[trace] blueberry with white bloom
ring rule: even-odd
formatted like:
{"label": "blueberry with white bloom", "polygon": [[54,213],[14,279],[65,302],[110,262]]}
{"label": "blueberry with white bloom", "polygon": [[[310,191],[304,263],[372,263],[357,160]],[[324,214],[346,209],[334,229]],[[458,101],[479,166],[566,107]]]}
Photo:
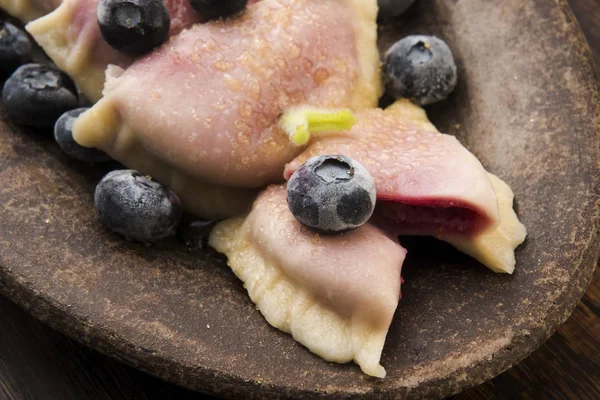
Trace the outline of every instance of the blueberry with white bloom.
{"label": "blueberry with white bloom", "polygon": [[363,166],[351,158],[341,155],[314,156],[297,169],[290,179],[287,186],[287,199],[290,210],[299,222],[320,232],[327,233],[334,233],[346,231],[359,227],[368,221],[374,210],[376,199],[376,190],[373,178]]}
{"label": "blueberry with white bloom", "polygon": [[394,44],[385,54],[383,73],[388,93],[396,98],[408,98],[417,104],[423,106],[444,100],[455,89],[457,82],[457,68],[451,51],[445,42],[434,36],[413,35],[402,39]]}
{"label": "blueberry with white bloom", "polygon": [[105,153],[97,149],[85,147],[78,144],[74,139],[72,129],[77,117],[90,108],[79,108],[65,113],[57,120],[54,129],[54,136],[57,143],[64,153],[70,157],[83,162],[93,163],[97,163],[109,161],[111,159]]}
{"label": "blueberry with white bloom", "polygon": [[168,40],[170,25],[170,17],[167,9],[162,0],[99,0],[97,11],[97,18],[101,34],[107,43],[116,50],[133,55],[139,55],[147,53]]}
{"label": "blueberry with white bloom", "polygon": [[77,90],[72,80],[63,72],[51,65],[33,64],[27,64],[18,68],[5,83],[2,92],[2,99],[8,116],[16,122],[33,127],[44,128],[51,128],[62,114],[78,106]]}
{"label": "blueberry with white bloom", "polygon": [[9,22],[0,21],[0,80],[8,76],[14,72],[14,70],[27,61],[31,55],[31,43],[26,33]]}
{"label": "blueberry with white bloom", "polygon": [[153,242],[166,238],[175,234],[182,216],[182,209],[179,197],[168,188],[137,171],[131,170],[117,170],[111,172],[104,177],[96,187],[94,201],[96,208],[103,223],[113,231],[122,235],[131,240],[142,242]]}

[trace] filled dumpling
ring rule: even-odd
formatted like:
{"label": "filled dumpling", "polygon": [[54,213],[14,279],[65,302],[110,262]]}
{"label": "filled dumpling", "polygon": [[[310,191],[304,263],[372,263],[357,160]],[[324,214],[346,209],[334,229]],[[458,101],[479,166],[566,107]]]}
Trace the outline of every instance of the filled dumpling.
{"label": "filled dumpling", "polygon": [[[91,100],[95,102],[100,98],[104,84],[106,67],[110,64],[117,65],[125,68],[133,62],[133,58],[110,47],[104,40],[100,32],[97,19],[98,0],[65,0],[55,11],[28,24],[26,28],[53,61],[63,70],[70,75],[83,93]],[[191,7],[188,0],[164,0],[164,4],[168,9],[171,21],[169,34],[173,35],[201,20],[200,16]]]}
{"label": "filled dumpling", "polygon": [[[376,42],[376,0],[264,0],[253,5],[239,18],[196,25],[171,39],[169,43],[136,62],[125,71],[115,68],[109,71],[103,99],[80,117],[74,127],[74,139],[84,146],[100,148],[124,164],[153,176],[176,189],[173,181],[185,182],[188,188],[199,182],[242,188],[256,188],[282,180],[281,173],[285,164],[293,159],[303,148],[294,145],[279,124],[281,115],[292,107],[305,104],[329,109],[347,107],[358,110],[374,107],[381,93]],[[177,192],[190,211],[198,211],[186,192]],[[143,160],[157,160],[157,165]]]}
{"label": "filled dumpling", "polygon": [[374,223],[394,234],[429,235],[445,240],[479,260],[494,271],[511,273],[514,269],[514,249],[525,239],[525,230],[518,220],[512,208],[513,194],[509,187],[496,177],[487,173],[481,163],[452,136],[440,134],[427,120],[424,112],[407,101],[401,101],[386,110],[371,110],[359,115],[359,121],[351,131],[330,136],[317,140],[285,169],[285,177],[289,178],[298,166],[311,157],[317,155],[342,154],[353,158],[365,166],[374,178],[377,186],[377,204],[373,218]]}
{"label": "filled dumpling", "polygon": [[270,324],[288,333],[314,353],[329,361],[344,363],[354,360],[366,374],[384,378],[386,372],[379,362],[387,333],[400,297],[401,268],[406,252],[396,241],[372,225],[367,224],[353,231],[335,235],[320,235],[300,224],[290,212],[286,200],[286,186],[270,186],[258,198],[248,216],[226,220],[215,227],[210,237],[210,245],[228,257],[228,263],[237,277],[243,281],[252,300]]}
{"label": "filled dumpling", "polygon": [[78,87],[90,100],[95,102],[100,98],[105,78],[105,72],[107,65],[112,64],[127,68],[134,60],[129,56],[114,50],[103,40],[97,21],[97,10],[98,0],[65,0],[58,8],[51,13],[28,24],[26,28],[36,41],[59,68],[71,76]]}
{"label": "filled dumpling", "polygon": [[[63,70],[72,77],[82,92],[91,100],[95,102],[101,98],[105,80],[105,71],[108,65],[116,65],[125,68],[133,62],[134,58],[118,51],[109,46],[101,35],[97,20],[98,0],[65,0],[60,7],[53,12],[30,23],[26,28],[55,63]],[[170,26],[169,35],[173,36],[196,23],[203,22],[203,17],[190,6],[189,0],[163,0],[170,17]],[[249,5],[258,1],[250,0]]]}

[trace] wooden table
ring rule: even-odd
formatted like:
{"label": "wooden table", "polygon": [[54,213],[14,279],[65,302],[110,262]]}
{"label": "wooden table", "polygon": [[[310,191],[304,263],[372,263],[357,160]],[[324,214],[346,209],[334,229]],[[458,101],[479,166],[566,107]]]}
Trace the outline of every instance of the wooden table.
{"label": "wooden table", "polygon": [[[106,357],[71,340],[35,320],[8,300],[0,297],[0,400],[45,399],[53,400],[118,399],[142,400],[147,399],[201,399],[201,395],[163,382]],[[571,317],[548,342],[526,360],[493,380],[455,396],[454,400],[481,399],[511,399],[518,398],[537,399],[600,399],[600,269],[597,269],[590,289]],[[592,46],[597,64],[600,67],[600,2],[596,0],[569,0]]]}

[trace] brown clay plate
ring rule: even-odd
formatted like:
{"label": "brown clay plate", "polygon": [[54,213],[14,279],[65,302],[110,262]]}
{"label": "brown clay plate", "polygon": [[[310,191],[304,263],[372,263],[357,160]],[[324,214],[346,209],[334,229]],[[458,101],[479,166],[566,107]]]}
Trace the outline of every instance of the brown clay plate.
{"label": "brown clay plate", "polygon": [[403,239],[410,252],[404,270],[403,295],[381,359],[389,374],[383,381],[367,377],[353,364],[336,365],[314,356],[288,336],[270,327],[251,303],[243,287],[225,265],[223,259],[210,252],[191,252],[175,241],[148,247],[128,243],[104,230],[97,220],[92,201],[93,187],[103,172],[65,159],[49,139],[2,121],[0,130],[0,290],[50,325],[101,351],[172,382],[225,397],[313,397],[327,394],[350,397],[439,398],[488,379],[513,365],[539,346],[569,315],[588,284],[599,252],[599,190],[600,186],[599,95],[591,55],[574,18],[564,1],[421,0],[398,22],[381,27],[381,49],[407,33],[434,33],[447,40],[460,64],[460,83],[457,91],[448,101],[427,110],[440,129],[458,137],[491,171],[506,180],[516,192],[518,213],[530,232],[527,241],[517,252],[517,270],[513,276],[496,275],[442,243],[426,239]]}

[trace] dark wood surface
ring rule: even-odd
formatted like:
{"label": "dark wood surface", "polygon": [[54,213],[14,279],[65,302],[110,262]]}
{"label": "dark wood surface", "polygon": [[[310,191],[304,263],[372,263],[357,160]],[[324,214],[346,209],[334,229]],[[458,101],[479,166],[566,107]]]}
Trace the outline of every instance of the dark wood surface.
{"label": "dark wood surface", "polygon": [[[133,369],[74,342],[37,321],[9,301],[0,297],[0,400],[13,399],[200,399],[200,395],[166,383]],[[508,399],[519,398],[542,399],[600,399],[600,272],[597,270],[590,289],[567,323],[541,348],[522,363],[487,383],[455,396],[456,400],[477,399]],[[592,46],[596,61],[600,66],[600,2],[596,0],[570,0],[571,4]]]}

